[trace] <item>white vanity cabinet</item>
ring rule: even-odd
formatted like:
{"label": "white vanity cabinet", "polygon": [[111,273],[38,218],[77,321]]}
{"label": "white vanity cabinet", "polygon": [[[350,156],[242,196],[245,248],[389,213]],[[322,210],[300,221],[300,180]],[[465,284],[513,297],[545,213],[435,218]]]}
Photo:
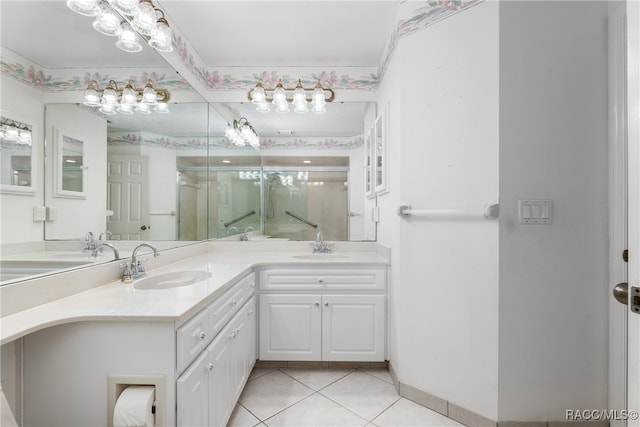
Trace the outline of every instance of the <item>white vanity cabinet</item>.
{"label": "white vanity cabinet", "polygon": [[259,274],[260,290],[260,350],[259,359],[264,360],[327,361],[385,361],[386,313],[386,268],[378,266],[364,267],[360,266],[315,268],[262,269]]}
{"label": "white vanity cabinet", "polygon": [[[229,419],[256,359],[255,345],[256,317],[255,298],[253,294],[255,282],[252,274],[206,309],[202,311],[181,328],[186,339],[182,346],[184,354],[192,354],[188,351],[189,345],[199,345],[201,335],[207,332],[199,331],[200,317],[204,314],[209,320],[209,326],[216,336],[195,358],[196,359],[180,376],[177,381],[177,426],[205,426],[224,427]],[[178,359],[180,359],[181,340],[178,339]]]}

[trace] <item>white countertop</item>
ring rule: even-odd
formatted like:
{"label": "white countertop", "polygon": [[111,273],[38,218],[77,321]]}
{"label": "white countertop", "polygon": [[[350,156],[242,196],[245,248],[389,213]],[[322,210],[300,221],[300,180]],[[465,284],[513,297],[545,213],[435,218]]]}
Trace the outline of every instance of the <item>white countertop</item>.
{"label": "white countertop", "polygon": [[[174,271],[191,271],[200,270],[212,273],[209,279],[191,285],[167,289],[143,290],[135,289],[132,284],[125,284],[119,280],[2,317],[0,325],[0,344],[4,344],[41,329],[66,323],[85,321],[165,321],[177,322],[203,308],[229,288],[239,279],[254,268],[270,266],[320,266],[387,265],[388,261],[376,252],[356,252],[352,251],[333,257],[322,257],[311,259],[295,258],[301,255],[306,256],[309,252],[265,251],[259,250],[239,251],[249,246],[245,246],[227,247],[231,250],[219,251],[215,250],[163,266],[148,271],[148,276]],[[91,278],[90,270],[85,270],[87,278]]]}

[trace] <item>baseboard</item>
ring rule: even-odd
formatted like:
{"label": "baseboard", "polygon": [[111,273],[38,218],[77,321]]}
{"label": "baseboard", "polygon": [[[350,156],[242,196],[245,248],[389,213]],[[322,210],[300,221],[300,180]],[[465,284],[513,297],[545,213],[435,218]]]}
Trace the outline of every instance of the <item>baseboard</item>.
{"label": "baseboard", "polygon": [[498,422],[487,418],[439,397],[404,383],[400,382],[393,365],[389,362],[388,369],[394,384],[399,395],[420,405],[439,413],[464,425],[470,427],[609,427],[609,421],[534,421],[530,422],[524,421],[502,421]]}
{"label": "baseboard", "polygon": [[320,361],[279,361],[257,360],[255,364],[255,368],[342,368],[346,369],[351,368],[374,369],[378,368],[382,369],[388,367],[388,361],[377,362],[339,361],[340,362]]}

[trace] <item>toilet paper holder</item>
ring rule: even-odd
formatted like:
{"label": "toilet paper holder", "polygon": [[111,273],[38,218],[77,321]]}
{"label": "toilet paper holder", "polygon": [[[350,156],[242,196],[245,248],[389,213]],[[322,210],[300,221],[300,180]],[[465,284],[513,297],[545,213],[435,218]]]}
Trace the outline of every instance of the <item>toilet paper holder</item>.
{"label": "toilet paper holder", "polygon": [[118,398],[125,389],[130,386],[153,386],[155,389],[155,400],[152,406],[152,411],[155,415],[155,426],[166,426],[166,394],[166,382],[165,375],[160,374],[158,375],[110,375],[108,378],[107,425],[113,427],[113,415],[115,406]]}

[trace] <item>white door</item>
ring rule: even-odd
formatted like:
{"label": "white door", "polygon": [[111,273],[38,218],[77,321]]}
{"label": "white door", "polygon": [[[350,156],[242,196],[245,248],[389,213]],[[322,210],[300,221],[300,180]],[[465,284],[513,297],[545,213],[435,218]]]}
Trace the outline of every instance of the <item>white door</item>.
{"label": "white door", "polygon": [[323,295],[322,332],[322,360],[329,361],[383,361],[385,357],[384,353],[385,345],[385,295]]}
{"label": "white door", "polygon": [[116,240],[146,240],[149,232],[148,191],[148,169],[146,156],[126,156],[108,155],[107,174],[107,209],[113,211],[112,215],[108,217],[107,226]]}
{"label": "white door", "polygon": [[282,360],[321,361],[321,295],[294,295],[264,294],[260,297],[260,360]]}
{"label": "white door", "polygon": [[[635,295],[634,288],[640,288],[640,1],[627,1],[627,98],[628,160],[628,215],[629,279],[629,308],[633,308],[634,300],[640,297]],[[640,411],[640,314],[631,309],[627,311],[628,317],[627,374],[628,404],[627,409],[631,411]],[[628,421],[628,426],[640,427],[640,420],[636,417]]]}

